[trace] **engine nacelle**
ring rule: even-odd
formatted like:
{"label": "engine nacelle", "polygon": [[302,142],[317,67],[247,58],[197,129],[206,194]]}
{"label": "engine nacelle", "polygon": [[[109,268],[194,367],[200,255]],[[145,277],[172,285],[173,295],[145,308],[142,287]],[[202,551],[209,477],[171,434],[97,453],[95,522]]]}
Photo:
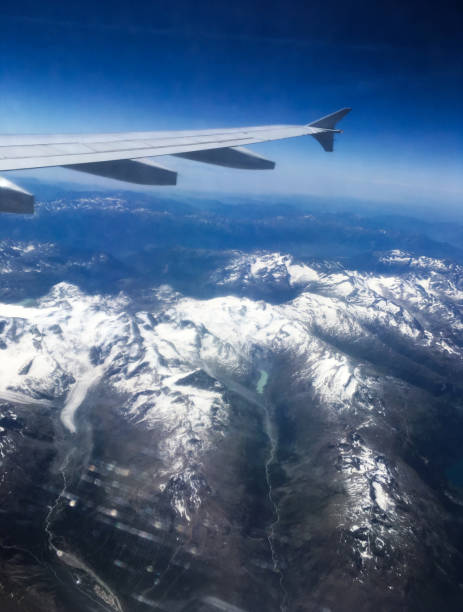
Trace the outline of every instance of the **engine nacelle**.
{"label": "engine nacelle", "polygon": [[25,190],[3,177],[0,177],[0,212],[4,212],[22,214],[34,214],[34,196]]}

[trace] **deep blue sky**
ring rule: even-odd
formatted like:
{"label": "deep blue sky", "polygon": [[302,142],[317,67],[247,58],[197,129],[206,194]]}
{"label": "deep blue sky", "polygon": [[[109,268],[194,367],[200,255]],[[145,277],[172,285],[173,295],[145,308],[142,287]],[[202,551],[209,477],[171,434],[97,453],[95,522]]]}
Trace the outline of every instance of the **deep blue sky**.
{"label": "deep blue sky", "polygon": [[[312,138],[258,145],[254,149],[278,161],[273,173],[247,173],[213,168],[166,158],[161,163],[182,170],[180,185],[188,189],[245,192],[303,193],[444,205],[448,209],[463,204],[463,43],[463,12],[457,3],[379,2],[240,1],[230,2],[133,1],[128,3],[84,0],[77,3],[3,1],[0,25],[0,132],[104,131],[195,128],[307,122],[343,106],[353,106],[353,112],[342,123],[346,133],[339,137],[334,155],[325,154]],[[61,180],[75,178],[73,172],[61,170],[52,174]],[[49,170],[34,175],[49,177]]]}

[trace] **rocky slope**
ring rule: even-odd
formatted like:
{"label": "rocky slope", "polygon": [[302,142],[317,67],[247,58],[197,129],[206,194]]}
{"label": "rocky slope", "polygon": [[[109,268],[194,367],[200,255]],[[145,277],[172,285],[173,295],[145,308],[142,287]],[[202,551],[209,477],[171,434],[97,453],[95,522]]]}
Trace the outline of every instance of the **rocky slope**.
{"label": "rocky slope", "polygon": [[[104,609],[229,610],[309,610],[434,609],[443,602],[456,611],[461,573],[459,494],[444,478],[444,469],[457,459],[460,446],[463,332],[463,277],[460,265],[392,250],[378,255],[374,272],[361,271],[322,261],[308,263],[278,252],[233,253],[207,280],[220,296],[202,300],[180,294],[167,285],[153,286],[141,302],[129,293],[89,293],[68,282],[60,282],[40,299],[0,304],[0,394],[4,427],[2,446],[6,484],[19,486],[11,467],[26,449],[23,430],[35,409],[32,440],[50,475],[40,486],[48,491],[40,525],[55,573],[69,571],[74,589]],[[9,273],[19,253],[28,258],[37,246],[16,244],[2,257],[2,275]],[[79,524],[102,540],[98,547],[79,540]],[[37,428],[51,422],[50,441],[38,444]],[[50,601],[59,611],[62,592],[51,590]],[[35,592],[28,601],[32,609],[43,609]],[[256,386],[264,371],[268,376],[267,384]]]}

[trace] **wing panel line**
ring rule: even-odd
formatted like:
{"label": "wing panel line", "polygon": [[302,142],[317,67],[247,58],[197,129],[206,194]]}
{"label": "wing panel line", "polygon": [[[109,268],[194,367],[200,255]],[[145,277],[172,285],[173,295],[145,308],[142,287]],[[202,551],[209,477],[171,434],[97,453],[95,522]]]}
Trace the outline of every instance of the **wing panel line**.
{"label": "wing panel line", "polygon": [[182,144],[169,142],[154,145],[144,148],[138,148],[122,150],[120,148],[101,152],[55,154],[41,155],[18,157],[7,157],[0,158],[0,171],[14,170],[56,166],[62,166],[79,163],[86,163],[101,161],[108,161],[120,159],[136,159],[142,157],[153,157],[178,153],[219,148],[225,146],[236,146],[281,139],[311,134],[316,131],[322,130],[305,126],[292,126],[285,129],[276,129],[253,135],[249,129],[245,137],[243,131],[235,133],[236,138],[210,140],[201,142],[192,142],[192,139]]}

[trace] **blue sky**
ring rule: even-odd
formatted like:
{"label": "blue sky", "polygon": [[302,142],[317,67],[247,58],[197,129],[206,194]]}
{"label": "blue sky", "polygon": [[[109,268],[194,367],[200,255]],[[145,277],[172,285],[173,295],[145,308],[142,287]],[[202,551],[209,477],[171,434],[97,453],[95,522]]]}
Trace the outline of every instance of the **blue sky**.
{"label": "blue sky", "polygon": [[[275,172],[252,173],[219,169],[167,158],[161,162],[180,171],[179,186],[192,191],[210,190],[231,193],[295,193],[389,201],[444,206],[449,210],[461,206],[463,193],[463,129],[462,125],[463,73],[462,15],[457,3],[439,2],[439,10],[418,2],[262,2],[176,2],[86,2],[3,2],[0,29],[1,132],[78,132],[217,127],[282,123],[304,123],[347,105],[354,110],[343,122],[344,134],[339,137],[334,155],[326,154],[312,138],[258,145],[254,149],[278,162]],[[37,178],[77,181],[83,179],[69,170],[34,172]]]}

